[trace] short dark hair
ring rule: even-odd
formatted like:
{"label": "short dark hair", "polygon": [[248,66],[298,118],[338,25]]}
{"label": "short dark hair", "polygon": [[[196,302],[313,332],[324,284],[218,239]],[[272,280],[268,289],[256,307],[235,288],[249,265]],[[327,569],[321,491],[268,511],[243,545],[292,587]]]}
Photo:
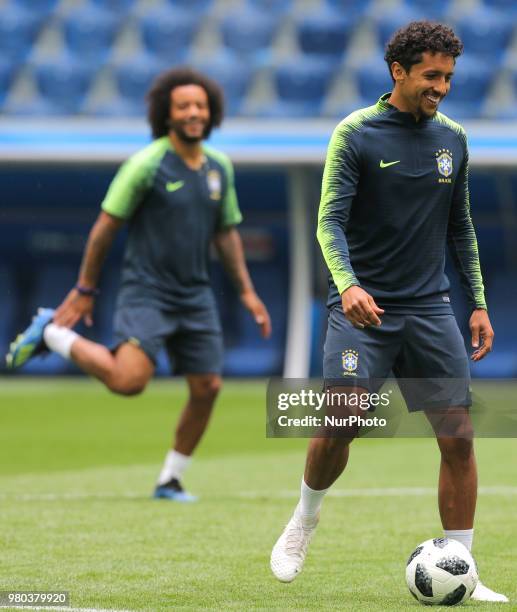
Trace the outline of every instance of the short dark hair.
{"label": "short dark hair", "polygon": [[396,31],[387,45],[384,58],[387,63],[390,74],[393,78],[391,67],[396,60],[408,73],[412,66],[422,61],[422,54],[427,51],[433,53],[442,53],[452,56],[455,60],[463,51],[463,45],[452,29],[443,24],[429,21],[415,21]]}
{"label": "short dark hair", "polygon": [[188,67],[180,67],[163,72],[157,76],[146,95],[146,100],[148,104],[148,120],[151,126],[153,138],[158,138],[169,134],[169,128],[171,97],[172,90],[179,86],[190,85],[200,85],[205,91],[209,100],[210,120],[205,131],[204,138],[209,136],[213,128],[220,125],[224,117],[224,96],[221,87],[214,81],[200,72]]}

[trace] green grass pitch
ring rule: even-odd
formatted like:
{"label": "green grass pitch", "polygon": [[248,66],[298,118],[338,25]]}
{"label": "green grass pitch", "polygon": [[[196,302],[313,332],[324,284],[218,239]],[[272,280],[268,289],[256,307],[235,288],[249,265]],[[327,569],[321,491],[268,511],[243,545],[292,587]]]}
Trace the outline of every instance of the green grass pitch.
{"label": "green grass pitch", "polygon": [[[325,500],[320,523],[301,576],[292,584],[279,584],[269,571],[269,552],[295,505],[307,440],[265,438],[265,382],[227,382],[209,430],[186,477],[187,487],[201,498],[198,504],[182,505],[149,498],[165,452],[170,443],[172,427],[186,394],[183,383],[157,381],[139,398],[117,398],[92,380],[30,380],[0,379],[0,590],[69,590],[72,607],[121,610],[394,610],[420,610],[405,587],[404,570],[407,556],[420,541],[442,534],[436,504],[438,456],[433,439],[361,440],[354,442],[349,467]],[[484,583],[509,595],[510,605],[466,603],[466,608],[484,610],[517,609],[517,489],[515,477],[516,439],[482,440],[477,442],[481,492],[478,505],[474,551]]]}

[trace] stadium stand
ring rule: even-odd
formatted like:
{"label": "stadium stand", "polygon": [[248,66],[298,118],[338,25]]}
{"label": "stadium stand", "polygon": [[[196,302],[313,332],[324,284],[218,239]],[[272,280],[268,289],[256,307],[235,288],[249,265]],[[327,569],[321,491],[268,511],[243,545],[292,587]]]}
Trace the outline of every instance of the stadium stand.
{"label": "stadium stand", "polygon": [[[461,0],[430,2],[426,0],[400,0],[389,4],[379,0],[274,0],[157,0],[152,3],[142,0],[47,0],[35,3],[30,0],[6,0],[0,7],[0,50],[2,57],[0,72],[0,112],[18,114],[135,116],[143,108],[142,93],[137,101],[124,68],[135,62],[135,82],[146,83],[145,73],[153,66],[184,64],[214,65],[213,73],[221,75],[231,91],[228,107],[230,115],[287,117],[330,116],[328,107],[349,110],[353,105],[373,103],[379,94],[374,85],[386,81],[382,75],[384,47],[392,33],[409,20],[427,17],[445,20],[458,29],[472,62],[465,57],[458,64],[458,74],[448,108],[459,118],[515,119],[514,105],[494,86],[500,75],[514,74],[509,59],[515,35],[515,20],[507,17],[517,11],[514,0],[480,0],[467,7]],[[43,59],[69,64],[69,56],[75,55],[96,68],[95,78],[89,80],[84,104],[59,102],[49,96],[42,96],[40,86],[33,87],[31,66]],[[284,65],[306,62],[307,57],[325,57],[333,66],[334,74],[329,77],[325,67],[323,76],[315,82],[313,94],[295,86],[296,95],[284,96]],[[345,90],[345,98],[340,105],[332,102],[333,88],[326,86],[346,74],[354,80]],[[492,78],[486,75],[487,62],[491,62]],[[61,35],[62,47],[50,34]],[[371,45],[371,34],[377,39],[377,48]],[[478,61],[479,74],[470,69]],[[512,89],[509,95],[514,100],[516,93]],[[235,80],[227,77],[234,70]],[[294,73],[293,81],[303,78]],[[371,83],[364,74],[369,70]],[[360,70],[358,58],[365,64]],[[14,95],[17,104],[9,103]]]}

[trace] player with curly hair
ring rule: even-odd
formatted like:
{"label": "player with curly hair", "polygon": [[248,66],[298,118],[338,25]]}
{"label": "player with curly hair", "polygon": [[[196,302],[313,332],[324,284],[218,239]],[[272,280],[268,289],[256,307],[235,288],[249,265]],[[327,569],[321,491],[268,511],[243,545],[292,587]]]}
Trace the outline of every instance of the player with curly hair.
{"label": "player with curly hair", "polygon": [[[267,309],[256,294],[246,266],[241,240],[236,227],[242,219],[236,196],[232,164],[226,155],[203,144],[213,128],[221,124],[224,112],[223,93],[217,83],[192,69],[178,68],[159,74],[147,95],[153,142],[129,158],[121,167],[112,182],[87,242],[77,283],[57,310],[41,309],[29,328],[12,344],[6,363],[16,369],[42,351],[54,351],[103,383],[114,393],[129,396],[142,392],[153,375],[159,350],[165,348],[177,372],[185,375],[189,388],[189,398],[178,423],[173,448],[168,452],[154,492],[155,497],[179,501],[194,501],[194,497],[182,489],[182,477],[206,428],[220,387],[223,361],[222,332],[208,273],[210,243],[214,243],[224,265],[233,280],[243,304],[252,314],[264,337],[270,336],[271,326]],[[128,223],[128,235],[114,320],[115,346],[110,349],[80,336],[71,329],[82,319],[91,326],[97,286],[105,257],[123,223]]]}
{"label": "player with curly hair", "polygon": [[[328,324],[323,367],[326,388],[340,395],[376,391],[392,370],[397,377],[409,411],[424,410],[434,430],[441,454],[438,503],[444,534],[471,548],[477,491],[477,476],[469,412],[470,400],[468,355],[450,305],[448,280],[444,273],[446,249],[448,245],[471,307],[472,360],[479,361],[490,352],[494,335],[487,312],[475,234],[470,215],[468,184],[468,153],[464,128],[437,111],[439,104],[450,90],[456,59],[464,47],[452,30],[441,24],[424,21],[411,23],[394,34],[384,54],[394,84],[392,92],[382,95],[375,105],[352,113],[337,126],[329,145],[323,179],[317,236],[329,270]],[[352,425],[338,436],[325,428],[309,445],[299,504],[271,553],[271,570],[280,581],[291,582],[302,569],[308,546],[315,529],[324,495],[344,470],[348,460],[350,443],[359,433]],[[504,602],[508,599],[479,583],[472,596],[476,600]]]}

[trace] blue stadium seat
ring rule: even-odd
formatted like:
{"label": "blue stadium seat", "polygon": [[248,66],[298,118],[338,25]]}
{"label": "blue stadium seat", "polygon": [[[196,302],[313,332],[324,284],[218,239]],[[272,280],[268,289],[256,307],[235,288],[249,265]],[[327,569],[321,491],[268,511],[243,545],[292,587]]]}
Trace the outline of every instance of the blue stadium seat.
{"label": "blue stadium seat", "polygon": [[270,48],[278,27],[278,20],[273,15],[253,10],[243,10],[238,12],[228,14],[223,20],[220,26],[223,44],[228,51],[232,52],[243,61],[250,62],[257,66],[268,63],[270,55]]}
{"label": "blue stadium seat", "polygon": [[38,91],[41,97],[55,108],[57,112],[64,114],[76,114],[81,112],[84,101],[94,77],[95,73],[93,68],[87,64],[65,56],[60,60],[36,64],[32,67]]}
{"label": "blue stadium seat", "polygon": [[199,15],[203,14],[203,13],[207,14],[212,4],[213,4],[213,0],[168,0],[168,3],[174,7],[189,10]]}
{"label": "blue stadium seat", "polygon": [[483,0],[486,7],[491,8],[502,11],[507,15],[510,14],[515,14],[517,11],[517,5],[514,0]]}
{"label": "blue stadium seat", "polygon": [[200,22],[196,15],[188,11],[164,7],[145,14],[140,21],[141,38],[145,48],[148,52],[171,64],[184,62],[187,56],[193,40],[199,28]]}
{"label": "blue stadium seat", "polygon": [[136,114],[141,116],[145,115],[145,96],[156,76],[162,71],[171,66],[162,62],[155,57],[146,53],[140,53],[118,64],[114,68],[114,75],[117,88],[120,98],[124,101],[121,107],[125,105],[127,109],[133,108]]}
{"label": "blue stadium seat", "polygon": [[229,57],[224,52],[211,60],[199,63],[196,67],[202,72],[206,74],[217,82],[223,89],[225,100],[225,113],[230,116],[239,114],[245,97],[250,87],[253,77],[253,72],[248,65],[243,62],[239,61],[233,56]]}
{"label": "blue stadium seat", "polygon": [[422,13],[416,9],[405,5],[400,5],[396,11],[385,12],[375,16],[376,26],[379,45],[383,54],[386,45],[396,31],[410,22],[419,20],[423,18]]}
{"label": "blue stadium seat", "polygon": [[405,3],[408,8],[419,11],[428,19],[433,19],[440,20],[446,15],[449,10],[451,4],[451,0],[443,0],[431,2],[428,0],[405,0]]}
{"label": "blue stadium seat", "polygon": [[390,91],[393,89],[393,82],[390,76],[388,66],[381,55],[376,55],[374,58],[360,65],[356,70],[356,79],[358,91],[361,101],[360,106],[369,106],[375,104],[381,95]]}
{"label": "blue stadium seat", "polygon": [[478,55],[481,63],[495,62],[500,60],[507,49],[515,29],[515,21],[502,12],[483,7],[465,15],[456,21],[456,27],[458,34],[461,38],[469,54]]}
{"label": "blue stadium seat", "polygon": [[358,17],[364,14],[368,10],[372,0],[326,0],[328,8],[339,10],[349,16],[353,16]]}
{"label": "blue stadium seat", "polygon": [[440,111],[452,118],[476,118],[482,115],[484,105],[495,75],[494,71],[492,66],[470,55],[466,54],[458,59],[454,72],[449,93],[440,106]]}
{"label": "blue stadium seat", "polygon": [[332,10],[319,11],[302,16],[297,25],[297,35],[300,48],[304,53],[326,57],[328,61],[333,60],[337,61],[341,60],[352,35],[356,24],[356,20],[344,14]]}
{"label": "blue stadium seat", "polygon": [[0,58],[0,105],[2,105],[16,74],[16,69],[13,63]]}
{"label": "blue stadium seat", "polygon": [[112,13],[95,6],[86,5],[70,13],[65,19],[63,24],[64,36],[68,51],[79,57],[81,61],[95,64],[97,68],[99,63],[105,61],[113,45],[122,20]]}
{"label": "blue stadium seat", "polygon": [[286,13],[291,7],[293,3],[293,0],[247,0],[249,6],[257,10],[266,12],[269,14],[282,15]]}
{"label": "blue stadium seat", "polygon": [[42,16],[48,15],[55,7],[58,1],[59,0],[37,0],[37,3],[33,0],[14,0],[14,4],[15,4],[22,8]]}
{"label": "blue stadium seat", "polygon": [[122,13],[126,12],[131,9],[135,2],[135,0],[89,0],[93,3],[104,9],[117,13]]}
{"label": "blue stadium seat", "polygon": [[299,59],[294,59],[278,66],[275,73],[275,81],[279,104],[276,111],[272,106],[272,114],[285,117],[289,114],[283,114],[283,107],[292,113],[299,112],[296,116],[316,116],[320,114],[322,105],[334,75],[333,68],[329,62],[314,58],[304,57]]}
{"label": "blue stadium seat", "polygon": [[6,7],[2,7],[0,19],[0,57],[12,61],[20,63],[24,61],[29,54],[42,24],[41,20],[37,13],[31,12],[9,3]]}

